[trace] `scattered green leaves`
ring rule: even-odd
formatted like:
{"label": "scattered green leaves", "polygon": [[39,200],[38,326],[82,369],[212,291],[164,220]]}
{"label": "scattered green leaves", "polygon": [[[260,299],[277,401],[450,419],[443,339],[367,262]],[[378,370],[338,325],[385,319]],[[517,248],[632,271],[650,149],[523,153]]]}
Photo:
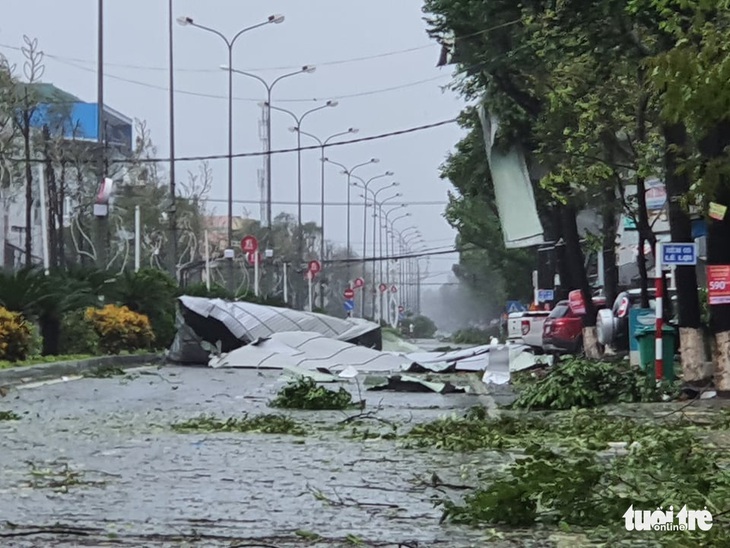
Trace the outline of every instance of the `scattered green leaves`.
{"label": "scattered green leaves", "polygon": [[12,411],[0,411],[0,421],[15,421],[20,420],[21,417],[19,415]]}
{"label": "scattered green leaves", "polygon": [[[727,459],[723,451],[699,441],[691,432],[667,428],[652,431],[630,446],[627,452],[612,459],[602,458],[595,452],[579,448],[559,452],[537,444],[526,447],[525,455],[504,471],[495,481],[493,475],[484,476],[483,483],[460,503],[440,499],[435,503],[444,509],[444,519],[474,526],[488,524],[503,524],[511,526],[530,526],[538,522],[559,525],[564,530],[572,527],[587,528],[596,536],[622,534],[622,514],[633,504],[636,509],[652,510],[658,507],[687,505],[689,509],[707,507],[716,517],[724,512],[730,492],[730,473],[727,469]],[[730,543],[730,529],[720,526],[719,519],[710,532],[660,532],[663,546],[676,539],[668,535],[682,535],[683,546],[718,546]]]}
{"label": "scattered green leaves", "polygon": [[269,405],[276,408],[310,410],[342,410],[357,407],[349,391],[342,387],[337,391],[333,391],[317,384],[313,379],[306,377],[299,377],[298,379],[291,381],[280,390]]}
{"label": "scattered green leaves", "polygon": [[536,409],[565,410],[573,407],[590,408],[611,403],[648,402],[661,401],[667,391],[675,390],[674,386],[662,386],[657,388],[655,381],[637,370],[618,363],[592,361],[579,358],[570,358],[550,368],[544,377],[533,382],[520,382],[522,387],[517,400],[513,402],[512,407],[520,409]]}
{"label": "scattered green leaves", "polygon": [[200,432],[217,433],[258,433],[303,436],[308,433],[306,428],[296,421],[288,417],[277,414],[267,414],[250,417],[246,414],[240,418],[233,417],[226,419],[221,419],[211,415],[203,415],[172,425],[173,430],[184,433]]}
{"label": "scattered green leaves", "polygon": [[[604,449],[612,442],[631,442],[665,426],[652,424],[645,424],[628,418],[614,417],[597,410],[575,409],[543,416],[530,415],[512,416],[503,416],[498,419],[487,418],[484,408],[476,407],[468,411],[465,417],[449,417],[416,426],[404,436],[406,446],[418,448],[430,447],[452,451],[499,450],[511,448],[523,448],[538,444],[558,447],[567,446],[596,450]],[[681,427],[687,425],[676,421],[672,427]]]}

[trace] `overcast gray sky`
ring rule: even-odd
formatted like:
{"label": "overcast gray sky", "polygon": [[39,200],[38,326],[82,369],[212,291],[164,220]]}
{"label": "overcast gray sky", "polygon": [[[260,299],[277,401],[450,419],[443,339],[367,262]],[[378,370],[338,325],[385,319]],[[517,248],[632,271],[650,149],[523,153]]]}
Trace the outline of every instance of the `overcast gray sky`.
{"label": "overcast gray sky", "polygon": [[[334,97],[340,106],[310,115],[302,129],[323,138],[355,126],[358,138],[401,130],[455,118],[464,103],[452,92],[441,89],[450,82],[451,69],[436,69],[439,47],[427,37],[419,0],[176,0],[175,16],[186,15],[229,36],[278,12],[286,17],[285,23],[253,30],[238,40],[234,54],[234,68],[254,72],[268,81],[307,64],[318,66],[316,72],[286,79],[275,86],[272,104],[300,113]],[[160,156],[168,156],[167,41],[167,0],[105,0],[105,103],[131,117],[146,120]],[[401,228],[414,224],[421,230],[430,248],[450,246],[455,234],[442,217],[449,185],[438,178],[438,167],[462,134],[456,123],[407,135],[329,149],[326,156],[350,167],[376,156],[381,163],[358,170],[361,176],[371,176],[391,170],[412,216],[399,224]],[[96,102],[96,0],[3,0],[0,40],[1,51],[17,63],[21,53],[5,46],[20,47],[23,34],[36,38],[47,55],[45,79],[89,102]],[[227,154],[227,75],[217,67],[227,63],[227,51],[222,40],[197,28],[175,26],[176,91],[176,156]],[[258,126],[265,89],[258,81],[238,75],[234,82],[234,153],[262,151]],[[257,170],[263,167],[264,157],[237,159],[234,163],[234,199],[255,202],[234,204],[234,214],[241,214],[245,208],[254,219],[259,217]],[[296,201],[296,154],[273,156],[273,202]],[[306,151],[303,158],[304,202],[319,201],[319,151]],[[215,178],[210,205],[217,214],[226,214],[227,172],[225,160],[211,161]],[[346,207],[332,204],[326,210],[326,238],[345,244]],[[296,147],[296,136],[288,130],[293,121],[283,113],[273,113],[273,149]],[[337,167],[327,166],[326,202],[345,202],[346,187]],[[442,256],[431,261],[432,282],[445,281],[455,256]],[[357,251],[362,243],[362,206],[353,209],[353,246]],[[304,220],[319,221],[319,206],[304,206]],[[273,211],[296,213],[296,206],[273,204]],[[179,162],[178,179],[196,164]]]}

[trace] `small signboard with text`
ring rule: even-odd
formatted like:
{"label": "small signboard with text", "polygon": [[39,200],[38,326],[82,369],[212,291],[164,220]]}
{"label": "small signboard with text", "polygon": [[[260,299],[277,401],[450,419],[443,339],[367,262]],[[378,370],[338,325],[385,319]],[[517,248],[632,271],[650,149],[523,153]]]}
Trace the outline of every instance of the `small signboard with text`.
{"label": "small signboard with text", "polygon": [[581,290],[574,290],[569,293],[569,307],[574,314],[578,315],[582,315],[586,313],[586,307],[582,292]]}
{"label": "small signboard with text", "polygon": [[708,300],[710,305],[719,305],[730,304],[730,265],[707,265]]}
{"label": "small signboard with text", "polygon": [[667,266],[671,265],[682,266],[693,266],[697,264],[697,246],[693,243],[664,243],[662,246],[662,264]]}

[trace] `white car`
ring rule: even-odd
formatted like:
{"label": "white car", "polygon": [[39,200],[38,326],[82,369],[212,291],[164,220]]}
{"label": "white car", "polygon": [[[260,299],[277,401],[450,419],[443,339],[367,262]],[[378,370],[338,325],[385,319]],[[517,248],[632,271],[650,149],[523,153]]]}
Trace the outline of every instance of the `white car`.
{"label": "white car", "polygon": [[548,311],[528,311],[524,312],[517,312],[509,314],[507,324],[507,340],[509,343],[529,345],[535,352],[542,352],[543,348],[543,326],[551,312]]}

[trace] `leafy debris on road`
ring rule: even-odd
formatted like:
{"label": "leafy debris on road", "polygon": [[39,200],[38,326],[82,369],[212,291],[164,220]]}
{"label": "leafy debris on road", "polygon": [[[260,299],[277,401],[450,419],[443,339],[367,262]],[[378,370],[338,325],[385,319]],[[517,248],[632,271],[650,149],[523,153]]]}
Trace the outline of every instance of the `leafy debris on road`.
{"label": "leafy debris on road", "polygon": [[[489,419],[484,408],[474,407],[462,417],[452,416],[417,425],[403,436],[406,446],[412,448],[432,448],[462,452],[481,450],[499,450],[511,448],[524,448],[537,444],[556,447],[573,446],[594,450],[607,449],[612,443],[627,444],[665,427],[622,417],[614,417],[603,412],[595,410],[578,409],[541,416],[534,415],[502,416],[498,419]],[[673,428],[691,427],[689,423],[673,421]]]}
{"label": "leafy debris on road", "polygon": [[542,375],[524,374],[515,374],[515,386],[521,389],[518,397],[512,404],[513,408],[531,410],[565,410],[573,407],[590,408],[611,403],[652,402],[662,401],[668,393],[676,394],[676,387],[665,385],[657,387],[655,381],[635,368],[631,368],[624,364],[571,358],[554,366]]}
{"label": "leafy debris on road", "polygon": [[111,378],[126,375],[126,371],[120,367],[112,366],[101,366],[91,370],[87,372],[82,375],[86,378]]}
{"label": "leafy debris on road", "polygon": [[0,421],[13,421],[20,420],[21,417],[19,415],[12,411],[0,411]]}
{"label": "leafy debris on road", "polygon": [[68,462],[56,462],[40,467],[32,462],[27,462],[30,469],[30,474],[29,487],[36,489],[49,489],[61,493],[68,493],[70,487],[79,486],[104,486],[105,482],[84,479],[84,474],[80,471],[75,470],[71,468]]}
{"label": "leafy debris on road", "polygon": [[298,422],[288,417],[277,414],[265,414],[251,417],[245,414],[242,418],[231,417],[227,419],[221,419],[211,415],[201,415],[183,422],[172,424],[173,430],[185,433],[197,432],[220,433],[226,432],[275,434],[303,436],[309,432]]}
{"label": "leafy debris on road", "polygon": [[335,392],[317,384],[315,380],[305,377],[300,377],[286,384],[277,394],[276,398],[270,402],[270,406],[276,408],[310,410],[344,410],[364,406],[364,401],[359,403],[354,402],[349,391],[342,387]]}
{"label": "leafy debris on road", "polygon": [[538,444],[527,447],[524,456],[495,477],[493,470],[485,470],[477,490],[467,493],[462,504],[446,498],[436,500],[436,505],[443,508],[443,520],[480,527],[499,524],[514,527],[554,524],[564,531],[585,530],[589,535],[615,545],[631,536],[623,527],[623,515],[631,505],[638,509],[653,510],[659,506],[673,504],[676,511],[684,505],[688,508],[707,508],[713,515],[713,528],[709,531],[680,531],[664,530],[645,533],[644,539],[658,541],[660,546],[724,546],[730,544],[730,529],[725,518],[730,490],[730,474],[725,451],[699,441],[690,430],[677,430],[669,426],[651,429],[624,453],[608,459],[593,451],[577,446],[567,451],[557,451]]}

